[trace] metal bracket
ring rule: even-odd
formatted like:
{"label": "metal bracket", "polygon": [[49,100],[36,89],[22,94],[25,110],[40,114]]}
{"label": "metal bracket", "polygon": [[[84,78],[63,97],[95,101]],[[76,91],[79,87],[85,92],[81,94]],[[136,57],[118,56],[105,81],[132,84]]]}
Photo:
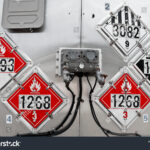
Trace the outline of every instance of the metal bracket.
{"label": "metal bracket", "polygon": [[115,40],[110,40],[112,41],[109,43],[111,47],[114,43],[115,45],[115,43],[118,39],[117,37]]}
{"label": "metal bracket", "polygon": [[139,118],[140,116],[141,118],[141,113],[137,111],[136,112]]}
{"label": "metal bracket", "polygon": [[147,78],[143,78],[139,83],[137,88],[140,88],[144,82],[145,82],[149,79]]}
{"label": "metal bracket", "polygon": [[13,81],[19,85],[19,88],[20,86],[23,90],[24,88],[20,82],[18,81],[17,80],[15,77],[11,76],[11,74],[9,74],[9,75]]}
{"label": "metal bracket", "polygon": [[46,87],[46,91],[47,90],[52,87],[53,84],[54,86],[54,83],[52,82],[48,84],[48,87]]}
{"label": "metal bracket", "polygon": [[137,46],[139,47],[143,54],[147,51],[145,50],[144,50],[142,45],[141,44],[141,43],[136,41]]}
{"label": "metal bracket", "polygon": [[17,120],[21,119],[20,118],[23,114],[23,113],[22,111],[20,115],[19,113],[16,117]]}
{"label": "metal bracket", "polygon": [[115,87],[113,81],[109,81],[109,84],[111,88],[112,86],[115,90],[117,88]]}

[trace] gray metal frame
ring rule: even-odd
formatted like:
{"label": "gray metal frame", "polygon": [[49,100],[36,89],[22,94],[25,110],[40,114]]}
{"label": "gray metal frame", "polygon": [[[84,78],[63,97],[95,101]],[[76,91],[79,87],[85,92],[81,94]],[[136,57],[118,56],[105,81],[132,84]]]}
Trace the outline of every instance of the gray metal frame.
{"label": "gray metal frame", "polygon": [[[150,92],[149,94],[150,87],[148,86],[144,83],[142,83],[142,86],[140,81],[138,75],[133,74],[129,68],[127,67],[123,67],[125,68],[120,69],[120,71],[107,83],[105,85],[100,91],[94,93],[96,94],[93,94],[93,101],[97,103],[96,104],[101,107],[104,111],[109,116],[110,111],[104,107],[100,101],[99,100],[101,96],[105,94],[109,88],[113,86],[113,82],[114,84],[118,79],[119,78],[125,73],[128,73],[134,80],[141,89],[150,97]],[[122,131],[123,132],[127,132],[127,130],[134,121],[139,117],[138,114],[132,119],[130,123],[126,126],[119,121],[117,117],[116,117],[114,113],[113,115],[111,112],[112,115],[110,117],[119,127]],[[147,108],[149,107],[150,103],[149,103],[144,110]],[[138,111],[141,113],[143,110],[142,111]],[[134,110],[137,111],[139,110]]]}
{"label": "gray metal frame", "polygon": [[[145,28],[146,32],[146,33],[136,44],[132,49],[132,51],[127,55],[125,55],[123,49],[118,42],[117,39],[115,39],[107,30],[106,32],[104,25],[105,27],[106,22],[110,19],[111,19],[112,15],[117,13],[122,7],[126,6],[126,4],[123,4],[125,5],[121,5],[120,7],[117,7],[119,8],[114,10],[116,11],[112,11],[109,16],[107,16],[104,20],[99,22],[96,28],[97,31],[104,37],[111,47],[113,47],[113,48],[117,53],[121,55],[124,61],[127,62],[138,52],[136,51],[139,51],[139,49],[137,49],[137,48],[139,44],[137,43],[140,43],[144,41],[147,36],[150,32],[150,31],[143,21],[140,18],[141,25],[142,23]],[[135,16],[137,14],[128,6],[129,9],[133,11],[132,12],[134,13]]]}
{"label": "gray metal frame", "polygon": [[3,81],[4,83],[5,78],[6,79],[5,83],[2,84],[1,82],[0,85],[0,91],[11,81],[13,77],[17,76],[20,72],[27,69],[31,66],[33,65],[32,61],[24,52],[20,51],[20,49],[13,41],[6,32],[2,31],[0,33],[0,37],[2,37],[12,48],[15,52],[17,52],[20,57],[26,62],[26,66],[21,69],[18,73],[0,73],[0,77]]}
{"label": "gray metal frame", "polygon": [[31,0],[25,1],[27,0],[22,1],[18,0],[5,0],[3,6],[3,11],[2,24],[3,28],[10,29],[24,29],[28,28],[31,29],[40,28],[44,25],[45,15],[45,0]]}
{"label": "gray metal frame", "polygon": [[39,67],[35,66],[32,68],[30,68],[30,70],[28,72],[21,74],[15,78],[14,77],[15,82],[13,81],[4,88],[1,93],[2,97],[0,99],[8,108],[10,110],[15,114],[17,121],[22,122],[23,122],[32,133],[38,133],[39,130],[50,120],[51,120],[50,117],[49,117],[41,123],[41,125],[37,128],[36,129],[34,128],[17,112],[16,111],[7,101],[8,98],[23,84],[33,73],[37,73],[48,85],[51,85],[50,89],[51,88],[63,99],[63,103],[54,111],[53,110],[52,116],[56,115],[56,113],[60,111],[67,103],[68,100],[64,94],[57,88],[55,84],[50,81],[49,79],[43,72]]}

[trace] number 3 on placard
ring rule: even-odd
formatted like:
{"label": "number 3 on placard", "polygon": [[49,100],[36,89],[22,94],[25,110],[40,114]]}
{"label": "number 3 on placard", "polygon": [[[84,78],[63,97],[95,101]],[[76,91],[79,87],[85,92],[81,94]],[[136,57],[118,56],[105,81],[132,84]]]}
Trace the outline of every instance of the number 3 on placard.
{"label": "number 3 on placard", "polygon": [[123,113],[123,118],[126,119],[128,118],[128,113],[129,112],[125,111]]}
{"label": "number 3 on placard", "polygon": [[36,122],[37,118],[37,114],[36,111],[33,111],[32,116],[33,114],[32,120],[33,118],[33,122]]}

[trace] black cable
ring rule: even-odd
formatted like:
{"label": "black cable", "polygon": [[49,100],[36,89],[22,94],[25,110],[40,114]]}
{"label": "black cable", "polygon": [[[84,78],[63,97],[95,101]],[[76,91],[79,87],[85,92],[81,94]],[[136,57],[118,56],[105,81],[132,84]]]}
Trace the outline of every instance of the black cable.
{"label": "black cable", "polygon": [[109,134],[119,136],[136,136],[140,137],[142,136],[137,133],[119,133],[113,132],[109,130],[104,128],[100,123],[96,115],[94,107],[92,101],[92,93],[93,93],[97,83],[97,79],[96,77],[95,83],[92,89],[91,87],[92,87],[88,77],[87,75],[87,80],[90,86],[91,89],[89,95],[89,99],[90,107],[93,118],[98,126],[99,126],[104,133],[108,138]]}
{"label": "black cable", "polygon": [[72,97],[72,102],[69,110],[67,114],[60,124],[54,129],[50,131],[42,133],[34,134],[29,134],[31,133],[27,134],[17,135],[18,136],[45,136],[52,135],[54,132],[62,127],[68,119],[69,117],[72,113],[73,107],[74,109],[75,100],[75,96],[74,92],[70,89],[69,84],[66,84],[66,86],[67,90],[71,93]]}
{"label": "black cable", "polygon": [[105,130],[101,125],[99,122],[95,112],[94,109],[92,102],[92,98],[90,97],[92,97],[92,93],[93,93],[96,86],[97,80],[97,79],[96,77],[95,83],[92,89],[92,86],[89,80],[88,76],[87,75],[87,80],[90,86],[91,90],[90,89],[89,99],[90,107],[93,118],[96,123],[101,129],[107,137],[109,136]]}
{"label": "black cable", "polygon": [[72,118],[68,124],[63,128],[59,130],[57,130],[56,133],[55,131],[53,135],[57,135],[61,134],[70,128],[74,122],[76,118],[80,105],[80,104],[82,100],[82,75],[83,74],[79,75],[79,95],[77,103],[75,110],[75,111]]}
{"label": "black cable", "polygon": [[68,113],[61,123],[54,129],[57,130],[61,128],[68,119],[69,117],[72,113],[73,107],[74,109],[75,99],[75,95],[71,89],[70,88],[68,84],[66,84],[66,88],[68,89],[68,92],[69,90],[72,95],[72,103]]}
{"label": "black cable", "polygon": [[[68,113],[61,123],[53,130],[43,133],[34,134],[30,134],[16,135],[19,136],[53,136],[61,134],[67,130],[71,127],[75,120],[79,109],[80,103],[82,100],[82,75],[83,74],[79,75],[79,94],[78,101],[76,106],[75,111],[72,118],[68,124],[64,127],[61,129],[60,129],[68,119],[70,115],[72,112],[74,106],[75,100],[75,95],[71,89],[70,90],[69,85],[66,84],[66,88],[70,91],[72,95],[72,100],[73,98],[72,103],[70,109]],[[58,130],[59,129],[61,130]]]}

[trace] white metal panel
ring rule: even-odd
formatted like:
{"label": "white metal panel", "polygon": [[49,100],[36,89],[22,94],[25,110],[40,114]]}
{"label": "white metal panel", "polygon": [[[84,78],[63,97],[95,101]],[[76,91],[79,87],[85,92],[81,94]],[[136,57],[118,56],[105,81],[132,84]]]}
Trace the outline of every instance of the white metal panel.
{"label": "white metal panel", "polygon": [[[55,55],[57,50],[61,47],[80,47],[80,37],[81,0],[47,0],[46,3],[45,22],[44,26],[40,31],[31,33],[7,31],[12,38],[17,44],[35,63],[39,65],[44,72],[48,75],[63,92],[71,99],[70,93],[64,88],[65,84],[63,83],[62,79],[55,78],[55,61],[56,63]],[[110,3],[110,10],[114,10],[117,6],[123,4],[125,0],[82,0],[82,41],[81,46],[89,48],[102,48],[102,58],[103,72],[108,75],[107,81],[111,79],[125,64],[122,60],[110,47],[101,36],[97,33],[96,28],[97,23],[107,15],[111,12],[105,9],[106,3]],[[83,81],[84,85],[83,94],[84,103],[80,106],[80,120],[79,116],[72,127],[68,131],[63,134],[63,136],[104,136],[103,132],[99,129],[93,120],[90,110],[88,99],[89,88],[86,80],[84,77]],[[0,113],[1,120],[0,121],[1,126],[0,135],[8,135],[6,136],[16,135],[16,133],[28,133],[29,131],[22,123],[18,123],[15,119],[15,115],[12,115],[13,119],[13,124],[5,124],[6,116],[10,114],[10,111],[1,104],[0,107],[1,112]],[[149,8],[150,4],[149,0],[131,0],[133,1],[128,0],[128,4],[135,12],[137,14],[141,15],[144,23],[150,28],[150,18],[149,20],[150,12]],[[134,122],[134,123],[128,130],[128,132],[132,132],[137,131],[143,135],[150,135],[150,127],[148,123],[143,123],[143,117],[141,117]],[[120,132],[119,128],[117,127],[115,123],[111,121],[103,111],[96,105],[95,106],[98,117],[102,123],[102,125],[114,131]],[[69,105],[64,108],[50,124],[48,122],[45,126],[41,131],[46,131],[53,127],[57,125],[68,110]],[[78,85],[78,81],[76,77],[70,87],[77,93]],[[0,19],[2,18],[2,14],[3,0],[0,0]],[[150,111],[145,110],[144,114],[149,114],[150,116]],[[97,85],[96,90],[100,89],[99,85]],[[94,81],[91,77],[90,79]]]}
{"label": "white metal panel", "polygon": [[[80,28],[81,0],[47,0],[46,2],[45,19],[44,26],[41,30],[34,32],[25,32],[7,31],[7,32],[15,42],[21,49],[24,52],[32,59],[34,63],[39,65],[40,67],[50,78],[66,96],[70,99],[72,98],[69,92],[64,88],[65,84],[64,85],[63,80],[55,77],[56,51],[61,47],[80,47]],[[12,114],[1,102],[0,106],[1,114],[1,119],[0,123],[1,125],[0,136],[10,136],[15,135],[18,133],[28,133],[29,131],[21,122],[17,122],[14,115],[12,113],[13,122],[10,126],[10,124],[6,125],[6,115]],[[45,127],[41,129],[41,132],[50,130],[58,124],[64,117],[68,111],[71,101],[69,103],[61,112],[59,112],[56,116],[50,123],[48,122]],[[73,126],[67,131],[60,136],[79,136],[79,125],[78,116]],[[76,77],[70,87],[76,89],[75,91],[78,95],[78,88]],[[0,0],[0,23],[1,24],[3,0]],[[2,30],[1,26],[0,27]]]}
{"label": "white metal panel", "polygon": [[[114,50],[109,46],[103,38],[96,30],[96,26],[98,22],[104,19],[109,13],[117,8],[126,2],[126,4],[130,6],[136,14],[141,16],[143,21],[148,27],[149,29],[150,25],[150,21],[149,17],[150,13],[149,8],[150,2],[146,0],[142,1],[142,0],[138,1],[134,0],[130,1],[131,0],[125,1],[127,0],[118,1],[120,0],[100,0],[102,1],[96,0],[83,0],[83,6],[82,10],[83,12],[83,16],[82,21],[83,19],[82,28],[82,47],[90,47],[101,48],[102,50],[102,64],[103,72],[107,74],[108,74],[108,76],[107,81],[111,79],[123,66],[128,64],[123,62],[122,58],[118,56]],[[93,123],[93,119],[91,115],[88,99],[87,97],[83,106],[79,109],[83,111],[80,114],[80,135],[85,136],[104,136],[104,135],[97,125]],[[96,104],[95,106],[96,112],[101,123],[104,127],[112,130],[113,131],[120,132],[120,130],[107,116]],[[148,132],[150,128],[147,123],[143,124],[143,119],[144,118],[140,117],[131,125],[127,132],[132,132],[132,133],[136,131],[144,135],[150,135],[150,133]],[[90,89],[86,88],[88,89],[84,89],[84,96],[86,96]],[[106,4],[109,4],[110,8],[110,10],[105,10]],[[150,108],[146,109],[144,113],[149,114],[149,109]],[[96,86],[96,90],[100,90],[100,86]],[[85,82],[85,87],[88,87],[88,84],[87,86]],[[143,45],[143,46],[148,47],[147,45]],[[88,121],[88,126],[86,125],[87,123]]]}

